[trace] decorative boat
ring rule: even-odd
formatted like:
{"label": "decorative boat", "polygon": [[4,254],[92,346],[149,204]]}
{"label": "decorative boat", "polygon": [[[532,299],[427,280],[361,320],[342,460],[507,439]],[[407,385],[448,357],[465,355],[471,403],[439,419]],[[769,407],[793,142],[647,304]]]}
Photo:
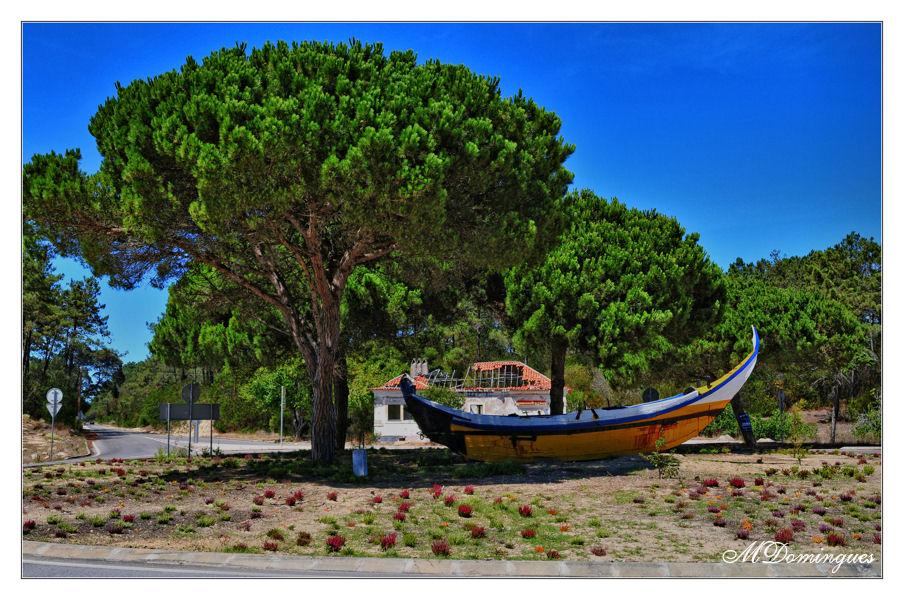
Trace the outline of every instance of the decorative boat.
{"label": "decorative boat", "polygon": [[757,330],[753,328],[753,349],[737,366],[720,378],[676,396],[635,405],[602,409],[587,409],[562,415],[542,416],[499,416],[468,413],[436,403],[415,394],[415,388],[407,377],[403,377],[400,383],[406,405],[421,430],[429,439],[471,459],[490,462],[511,461],[530,462],[546,459],[569,461],[593,460],[621,455],[654,451],[658,439],[665,438],[661,449],[672,448],[694,437],[714,420],[747,381],[756,363],[760,342]]}

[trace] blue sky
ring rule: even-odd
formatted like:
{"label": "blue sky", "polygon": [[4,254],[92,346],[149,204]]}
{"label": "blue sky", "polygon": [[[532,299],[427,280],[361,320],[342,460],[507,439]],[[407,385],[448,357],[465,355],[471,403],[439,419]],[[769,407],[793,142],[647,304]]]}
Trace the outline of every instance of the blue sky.
{"label": "blue sky", "polygon": [[[414,48],[420,58],[465,64],[476,73],[499,76],[504,95],[523,91],[563,119],[562,136],[578,148],[565,165],[575,173],[574,186],[642,208],[653,208],[677,218],[688,231],[700,232],[700,243],[723,269],[738,256],[749,262],[767,256],[774,249],[793,256],[834,245],[852,230],[881,241],[881,27],[877,24],[708,23],[436,24],[24,24],[23,29],[23,164],[34,154],[80,147],[85,171],[94,172],[102,161],[86,126],[99,105],[114,92],[114,82],[126,83],[180,67],[188,54],[198,58],[241,40],[256,47],[268,40],[360,40],[383,42],[386,50]],[[147,322],[156,320],[165,307],[166,293],[148,287],[130,292],[103,290],[115,349],[128,352],[127,361],[146,357]],[[74,278],[86,275],[74,261],[58,261],[58,270]]]}

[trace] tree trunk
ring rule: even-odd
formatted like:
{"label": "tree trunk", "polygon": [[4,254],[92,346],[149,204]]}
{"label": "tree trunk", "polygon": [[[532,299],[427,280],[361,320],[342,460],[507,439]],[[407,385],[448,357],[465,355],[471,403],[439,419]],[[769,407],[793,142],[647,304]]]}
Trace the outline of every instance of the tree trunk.
{"label": "tree trunk", "polygon": [[564,409],[565,361],[568,345],[564,339],[553,339],[551,346],[551,379],[550,402],[550,415],[564,414]]}
{"label": "tree trunk", "polygon": [[65,369],[66,379],[70,378],[73,365],[73,345],[75,341],[77,333],[77,320],[72,329],[65,353]]}
{"label": "tree trunk", "polygon": [[348,401],[349,393],[347,367],[346,358],[344,349],[340,349],[336,358],[334,374],[333,392],[337,415],[337,450],[344,450],[348,427]]}
{"label": "tree trunk", "polygon": [[293,420],[292,420],[294,436],[297,440],[302,438],[305,422],[305,416],[302,407],[296,407],[292,409]]}
{"label": "tree trunk", "polygon": [[334,461],[337,442],[336,427],[337,417],[335,404],[333,403],[332,386],[334,370],[333,357],[328,349],[322,348],[317,359],[316,367],[313,378],[312,443],[312,459],[316,462],[323,462],[328,463]]}
{"label": "tree trunk", "polygon": [[27,381],[30,365],[30,359],[33,330],[29,329],[25,339],[23,353],[23,371],[22,388],[27,390]]}
{"label": "tree trunk", "polygon": [[50,360],[52,355],[53,345],[56,341],[54,337],[48,340],[47,349],[45,353],[42,369],[41,377],[42,381],[46,379],[46,375]]}
{"label": "tree trunk", "polygon": [[836,431],[836,426],[839,409],[839,392],[837,384],[832,391],[834,395],[831,419],[831,428],[830,443],[833,444],[835,443]]}
{"label": "tree trunk", "polygon": [[745,431],[742,422],[741,415],[745,413],[740,391],[731,399],[730,403],[733,413],[734,414],[743,438],[747,446],[752,448],[756,446],[756,442],[752,431]]}

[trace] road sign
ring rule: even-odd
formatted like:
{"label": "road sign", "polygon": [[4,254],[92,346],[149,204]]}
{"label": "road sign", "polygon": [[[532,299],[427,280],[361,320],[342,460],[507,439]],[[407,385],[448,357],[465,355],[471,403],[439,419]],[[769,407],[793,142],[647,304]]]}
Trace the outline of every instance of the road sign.
{"label": "road sign", "polygon": [[193,383],[191,384],[186,384],[182,389],[182,398],[184,402],[189,403],[194,403],[198,402],[200,395],[200,385],[197,383]]}
{"label": "road sign", "polygon": [[[172,420],[189,420],[189,404],[161,404],[159,407],[159,417],[161,421]],[[218,420],[220,417],[220,404],[193,404],[191,407],[191,420]]]}
{"label": "road sign", "polygon": [[63,395],[62,391],[57,388],[51,388],[46,394],[47,401],[46,406],[52,417],[55,417],[61,407]]}
{"label": "road sign", "polygon": [[50,455],[50,459],[53,460],[53,451],[55,428],[55,416],[61,408],[63,395],[62,391],[57,388],[51,388],[46,394],[47,401],[46,406],[52,417],[52,425]]}
{"label": "road sign", "polygon": [[46,406],[52,417],[56,415],[61,407],[63,395],[62,391],[57,388],[53,388],[48,391],[46,396],[47,400]]}
{"label": "road sign", "polygon": [[659,400],[659,392],[655,388],[649,387],[643,391],[642,396],[643,402],[651,402]]}

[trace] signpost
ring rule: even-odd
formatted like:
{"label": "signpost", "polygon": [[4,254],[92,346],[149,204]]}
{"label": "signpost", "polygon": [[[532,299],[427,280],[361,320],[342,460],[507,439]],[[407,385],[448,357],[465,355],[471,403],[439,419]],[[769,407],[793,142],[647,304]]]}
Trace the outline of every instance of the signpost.
{"label": "signpost", "polygon": [[775,382],[777,389],[777,394],[778,406],[780,413],[779,417],[780,419],[778,431],[779,431],[779,441],[783,440],[783,433],[784,417],[786,396],[783,387],[783,374],[779,373],[776,378]]}
{"label": "signpost", "polygon": [[281,385],[281,394],[280,417],[280,434],[279,443],[282,444],[283,438],[283,416],[285,404],[285,387]]}
{"label": "signpost", "polygon": [[46,406],[52,417],[52,432],[51,437],[50,460],[53,460],[53,451],[55,427],[55,417],[61,408],[63,395],[62,391],[57,388],[51,388],[47,393],[46,397],[47,401]]}
{"label": "signpost", "polygon": [[[189,421],[193,420],[193,416],[192,405],[200,398],[200,386],[197,382],[183,386],[182,391],[182,397],[183,401],[187,402],[189,406],[189,413],[188,417]],[[191,425],[189,430],[188,451],[188,456],[191,457]]]}
{"label": "signpost", "polygon": [[167,451],[168,457],[170,452],[170,421],[175,420],[189,420],[188,450],[191,457],[191,445],[193,436],[195,442],[199,442],[199,426],[201,420],[209,420],[211,428],[210,433],[210,451],[212,455],[212,437],[213,421],[220,419],[219,404],[196,404],[200,396],[200,385],[196,383],[184,385],[182,392],[182,398],[187,404],[168,403],[159,405],[159,419],[167,421]]}

